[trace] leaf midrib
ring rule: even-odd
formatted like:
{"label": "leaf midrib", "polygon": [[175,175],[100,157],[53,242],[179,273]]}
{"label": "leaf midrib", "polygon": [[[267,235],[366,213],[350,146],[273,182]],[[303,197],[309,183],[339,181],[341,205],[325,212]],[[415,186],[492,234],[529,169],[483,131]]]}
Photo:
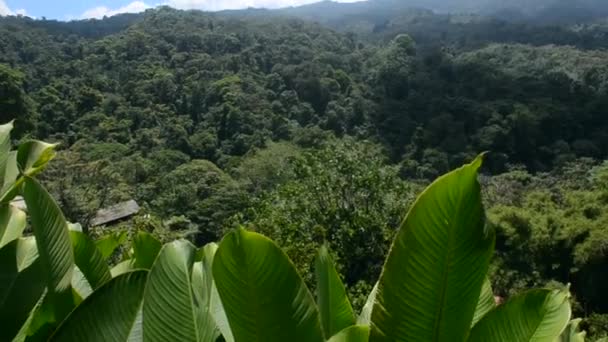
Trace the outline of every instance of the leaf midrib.
{"label": "leaf midrib", "polygon": [[[443,321],[442,319],[447,299],[447,293],[449,278],[449,274],[451,269],[450,260],[452,260],[453,252],[453,239],[454,235],[453,228],[460,218],[462,214],[463,203],[466,202],[461,193],[458,197],[457,209],[453,219],[448,221],[448,250],[444,257],[445,267],[443,268],[442,281],[441,297],[440,301],[441,305],[439,306],[434,320],[433,341],[440,341],[440,328]],[[468,192],[467,199],[472,195]]]}

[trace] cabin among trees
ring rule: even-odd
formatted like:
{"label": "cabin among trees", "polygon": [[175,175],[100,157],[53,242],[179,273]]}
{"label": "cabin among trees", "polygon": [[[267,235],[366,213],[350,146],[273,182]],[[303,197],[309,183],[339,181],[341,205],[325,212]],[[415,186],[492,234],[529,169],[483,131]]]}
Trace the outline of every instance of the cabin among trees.
{"label": "cabin among trees", "polygon": [[[95,216],[90,222],[90,227],[106,226],[113,225],[128,219],[139,213],[141,209],[138,203],[134,200],[130,200],[118,203],[114,205],[98,210]],[[23,197],[18,196],[10,203],[14,206],[22,210],[27,211],[27,207],[23,198]]]}

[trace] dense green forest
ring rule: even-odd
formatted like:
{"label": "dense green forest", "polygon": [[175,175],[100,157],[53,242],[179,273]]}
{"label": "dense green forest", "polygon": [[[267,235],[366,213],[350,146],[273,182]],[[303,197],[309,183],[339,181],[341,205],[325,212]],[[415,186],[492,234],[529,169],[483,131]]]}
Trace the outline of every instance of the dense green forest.
{"label": "dense green forest", "polygon": [[[151,232],[164,242],[183,236],[200,246],[218,239],[241,225],[272,238],[285,250],[309,285],[314,284],[312,264],[318,247],[327,240],[354,307],[361,309],[379,274],[398,226],[417,195],[432,179],[473,159],[479,152],[489,151],[481,179],[488,218],[497,231],[496,255],[490,267],[495,294],[506,298],[524,288],[571,284],[575,315],[585,318],[582,324],[592,338],[608,336],[608,299],[602,291],[608,279],[608,118],[608,21],[599,17],[581,16],[586,20],[564,23],[534,16],[519,18],[463,12],[455,14],[401,6],[385,0],[360,4],[320,4],[279,11],[252,10],[211,13],[175,10],[167,7],[97,20],[63,22],[16,17],[0,17],[0,124],[15,119],[14,141],[19,142],[32,138],[60,143],[58,156],[41,177],[71,222],[80,222],[89,235],[104,235],[116,230]],[[141,215],[117,227],[87,229],[97,209],[133,198],[144,208]],[[324,6],[346,9],[321,18],[309,17]],[[547,9],[537,11],[550,19]]]}

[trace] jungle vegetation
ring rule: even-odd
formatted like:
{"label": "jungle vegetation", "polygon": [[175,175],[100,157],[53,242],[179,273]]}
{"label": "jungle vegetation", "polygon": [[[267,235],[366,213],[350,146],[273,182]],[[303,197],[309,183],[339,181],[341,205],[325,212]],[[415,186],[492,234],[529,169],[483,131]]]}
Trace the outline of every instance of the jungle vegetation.
{"label": "jungle vegetation", "polygon": [[[487,225],[496,235],[495,251],[486,269],[493,293],[507,301],[532,288],[552,289],[566,296],[574,316],[582,319],[578,325],[591,341],[608,336],[608,298],[602,292],[608,277],[608,134],[607,21],[594,17],[574,22],[544,21],[537,16],[516,19],[497,15],[437,13],[423,9],[378,10],[311,21],[305,14],[258,11],[207,13],[162,7],[139,14],[127,14],[104,19],[67,22],[19,17],[0,17],[0,124],[14,120],[11,134],[3,144],[41,148],[30,140],[52,142],[55,157],[42,174],[36,173],[37,184],[48,191],[67,222],[80,223],[84,244],[97,244],[104,267],[132,267],[126,261],[149,250],[137,268],[150,269],[159,250],[174,248],[191,275],[194,263],[205,262],[198,249],[209,244],[241,238],[276,253],[313,294],[320,288],[315,263],[321,245],[327,248],[353,312],[360,313],[392,254],[391,245],[415,200],[434,179],[474,160],[481,151],[488,151],[479,178]],[[144,207],[140,216],[113,227],[90,227],[90,219],[98,209],[133,198]],[[102,279],[88,280],[90,288],[57,313],[52,324],[59,324],[79,302],[111,279],[106,272]],[[63,292],[60,279],[53,283],[39,282],[33,293]],[[23,236],[31,248],[36,229],[32,211]],[[151,272],[130,277],[144,290]],[[26,308],[43,305],[35,295]],[[203,297],[185,305],[207,306]],[[1,319],[29,316],[28,310]],[[64,252],[75,242],[64,240]],[[326,326],[318,336],[330,337]],[[322,323],[324,309],[317,304]],[[17,269],[24,271],[32,258]]]}

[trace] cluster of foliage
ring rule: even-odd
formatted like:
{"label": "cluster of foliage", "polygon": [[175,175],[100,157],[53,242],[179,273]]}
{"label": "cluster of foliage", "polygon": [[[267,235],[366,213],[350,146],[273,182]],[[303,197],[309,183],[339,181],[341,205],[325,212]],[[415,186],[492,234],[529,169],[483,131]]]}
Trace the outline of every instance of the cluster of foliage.
{"label": "cluster of foliage", "polygon": [[[552,173],[534,175],[522,170],[517,170],[488,179],[486,189],[486,198],[489,205],[488,217],[497,231],[497,256],[494,261],[494,288],[497,293],[507,296],[523,288],[546,285],[556,280],[562,283],[571,283],[573,292],[578,302],[574,310],[581,315],[608,311],[605,295],[600,290],[606,281],[608,238],[606,209],[608,205],[608,168],[606,164],[595,165],[591,160],[580,160]],[[584,324],[597,325],[599,330],[605,329],[605,325],[600,316],[596,315]]]}
{"label": "cluster of foliage", "polygon": [[[357,321],[327,248],[321,248],[315,262],[317,302],[289,259],[275,243],[262,235],[239,229],[225,236],[219,246],[211,243],[198,250],[188,241],[178,240],[164,245],[149,234],[139,233],[135,239],[131,255],[110,270],[107,259],[121,241],[113,236],[96,242],[66,221],[56,202],[34,178],[54,156],[54,146],[36,140],[24,143],[10,153],[10,132],[12,124],[0,126],[0,159],[3,171],[0,257],[1,275],[10,281],[0,288],[3,300],[0,304],[3,340],[24,341],[217,341],[219,337],[226,341],[283,341],[289,339],[308,342],[411,341],[429,340],[454,341],[584,341],[584,334],[577,331],[578,320],[570,322],[571,312],[568,291],[541,289],[524,292],[497,307],[486,275],[495,244],[495,232],[486,226],[480,186],[477,179],[482,157],[440,178],[425,190],[408,213],[388,255],[380,277]],[[27,227],[26,214],[12,205],[9,201],[19,194],[24,195],[34,236],[22,235]]]}

